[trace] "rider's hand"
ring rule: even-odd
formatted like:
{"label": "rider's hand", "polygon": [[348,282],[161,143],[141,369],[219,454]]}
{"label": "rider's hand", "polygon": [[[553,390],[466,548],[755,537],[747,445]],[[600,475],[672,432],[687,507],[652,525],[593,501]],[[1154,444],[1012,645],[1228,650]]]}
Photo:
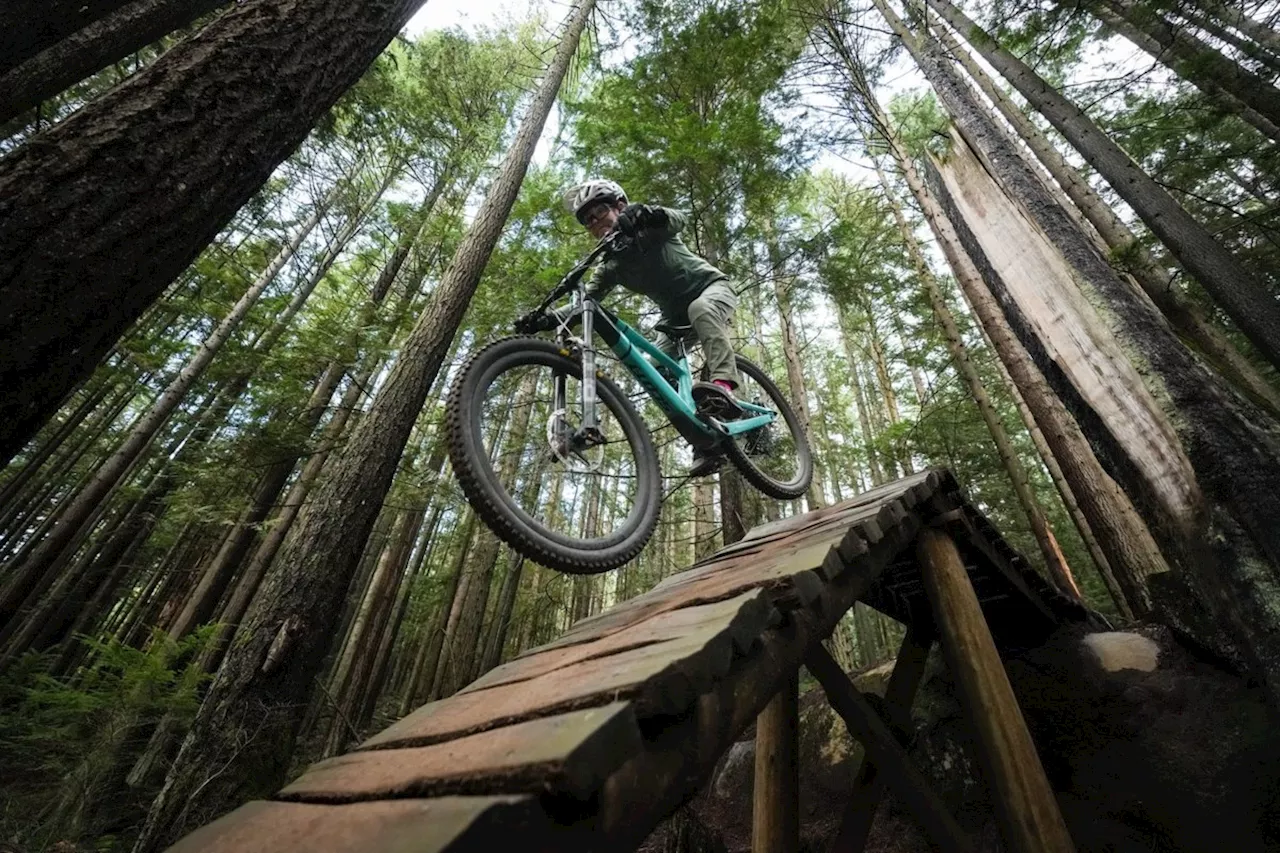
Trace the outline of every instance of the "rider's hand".
{"label": "rider's hand", "polygon": [[639,231],[654,227],[660,227],[666,224],[667,215],[661,208],[642,204],[630,204],[619,213],[617,219],[617,229],[627,236],[634,239]]}
{"label": "rider's hand", "polygon": [[542,311],[532,311],[517,319],[512,326],[517,333],[526,334],[530,334],[541,330],[546,322],[550,319],[546,313]]}

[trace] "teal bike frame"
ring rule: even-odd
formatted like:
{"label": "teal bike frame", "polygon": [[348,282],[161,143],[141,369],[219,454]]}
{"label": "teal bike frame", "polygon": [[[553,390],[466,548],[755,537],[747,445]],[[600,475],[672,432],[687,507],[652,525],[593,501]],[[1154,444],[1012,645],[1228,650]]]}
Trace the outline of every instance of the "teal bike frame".
{"label": "teal bike frame", "polygon": [[[557,339],[567,353],[572,344],[580,348],[582,360],[582,425],[569,442],[578,447],[600,440],[596,404],[596,352],[593,346],[594,336],[598,334],[628,371],[647,391],[682,436],[695,447],[711,447],[727,439],[765,426],[777,419],[778,413],[770,408],[742,400],[737,401],[747,416],[735,420],[725,421],[698,413],[692,395],[693,379],[683,341],[677,340],[678,358],[673,359],[635,329],[586,294],[585,271],[608,251],[617,248],[623,238],[612,233],[600,241],[596,248],[567,274],[533,315],[544,312],[555,299],[574,293],[574,307],[558,320]],[[555,408],[563,413],[566,403],[566,378],[561,377],[555,387]],[[573,336],[569,327],[580,317],[583,333],[580,339]],[[661,373],[660,369],[675,377],[674,385]]]}
{"label": "teal bike frame", "polygon": [[[647,391],[682,436],[696,446],[717,444],[723,437],[743,434],[772,423],[777,417],[777,411],[740,399],[738,404],[749,416],[735,420],[722,421],[698,413],[692,395],[693,378],[682,342],[678,344],[679,357],[674,359],[660,349],[637,330],[597,303],[588,299],[583,314],[585,334],[592,315],[602,321],[595,331],[608,345],[623,366]],[[659,371],[664,370],[676,379],[675,386]],[[584,372],[583,393],[587,397],[586,376]]]}

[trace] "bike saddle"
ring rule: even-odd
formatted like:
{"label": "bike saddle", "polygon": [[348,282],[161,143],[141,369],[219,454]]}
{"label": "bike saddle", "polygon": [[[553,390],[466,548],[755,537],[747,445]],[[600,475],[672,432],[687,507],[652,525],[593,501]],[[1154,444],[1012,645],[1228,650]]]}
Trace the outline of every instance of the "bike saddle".
{"label": "bike saddle", "polygon": [[654,326],[654,330],[661,333],[674,340],[681,340],[690,335],[693,331],[692,325],[678,325],[663,323],[659,323]]}

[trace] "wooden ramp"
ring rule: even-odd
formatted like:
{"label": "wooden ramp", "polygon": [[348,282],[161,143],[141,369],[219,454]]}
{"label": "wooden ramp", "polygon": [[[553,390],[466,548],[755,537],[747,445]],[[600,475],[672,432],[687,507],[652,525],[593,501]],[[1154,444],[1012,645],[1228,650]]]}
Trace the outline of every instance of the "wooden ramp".
{"label": "wooden ramp", "polygon": [[1060,621],[1085,619],[1086,610],[1045,583],[968,502],[948,471],[933,470],[884,486],[833,507],[754,528],[747,537],[634,599],[574,625],[564,636],[498,667],[450,698],[427,704],[345,755],[317,763],[269,801],[252,802],[189,835],[170,849],[184,853],[314,851],[481,851],[495,849],[581,851],[634,849],[658,823],[704,784],[718,759],[805,661],[858,599],[911,626],[915,637],[934,622],[914,547],[923,528],[945,531],[955,541],[998,648],[1010,652],[1041,641]]}

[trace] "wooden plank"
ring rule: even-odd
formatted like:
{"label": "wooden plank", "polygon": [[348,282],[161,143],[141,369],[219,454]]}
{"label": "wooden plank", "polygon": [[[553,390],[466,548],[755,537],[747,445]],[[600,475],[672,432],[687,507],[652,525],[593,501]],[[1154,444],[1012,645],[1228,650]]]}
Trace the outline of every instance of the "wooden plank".
{"label": "wooden plank", "polygon": [[962,705],[976,737],[980,759],[996,808],[997,822],[1009,853],[1073,853],[1074,848],[1030,736],[956,545],[945,533],[932,529],[922,531],[917,543],[918,559],[942,646],[962,699]]}
{"label": "wooden plank", "polygon": [[641,748],[639,727],[629,703],[617,703],[512,725],[426,747],[361,751],[320,761],[276,795],[276,799],[324,803],[462,794],[561,793],[584,800],[601,785],[610,773]]}
{"label": "wooden plank", "polygon": [[867,754],[903,803],[917,819],[936,847],[943,850],[965,853],[974,849],[970,841],[886,725],[821,644],[813,643],[806,656],[806,666],[820,683],[831,705],[846,723],[851,734],[862,743]]}
{"label": "wooden plank", "polygon": [[798,755],[799,751],[798,671],[790,677],[757,718],[756,725],[751,853],[798,853],[800,840]]}
{"label": "wooden plank", "polygon": [[[883,705],[895,734],[910,731],[912,726],[910,710],[924,673],[931,642],[931,628],[911,624],[903,638],[884,696]],[[884,788],[884,777],[877,773],[875,765],[865,754],[855,778],[850,798],[835,838],[830,847],[830,853],[863,853]]]}
{"label": "wooden plank", "polygon": [[520,837],[522,850],[557,850],[570,833],[555,828],[533,796],[447,797],[441,799],[384,801],[331,806],[314,804],[253,801],[180,839],[166,853],[368,853],[372,851],[397,851],[403,853],[440,853],[491,848],[506,849],[512,837]]}
{"label": "wooden plank", "polygon": [[719,625],[728,632],[737,651],[744,653],[767,624],[772,606],[764,592],[757,589],[721,602],[669,611],[596,639],[580,642],[546,646],[528,652],[492,670],[463,689],[463,693],[490,688],[502,684],[525,680],[583,661],[666,641],[714,625]]}
{"label": "wooden plank", "polygon": [[822,606],[795,611],[786,622],[763,633],[760,646],[743,665],[736,666],[708,692],[700,696],[691,713],[663,728],[646,742],[645,749],[616,772],[602,788],[595,825],[602,841],[599,848],[609,850],[636,849],[656,824],[706,783],[717,761],[763,709],[768,699],[797,671],[810,644],[830,634],[838,620],[896,554],[892,548],[876,546],[863,553],[847,572],[825,586]]}
{"label": "wooden plank", "polygon": [[638,717],[679,713],[687,709],[697,695],[728,670],[733,656],[733,637],[721,626],[709,626],[675,639],[600,658],[586,660],[536,678],[454,696],[425,705],[359,746],[363,748],[419,746],[571,710],[602,705],[615,700],[632,699]]}
{"label": "wooden plank", "polygon": [[546,649],[595,639],[628,628],[666,612],[686,607],[718,602],[757,588],[776,591],[787,585],[794,576],[806,571],[821,571],[834,576],[837,572],[831,560],[838,559],[841,549],[853,554],[864,552],[846,544],[851,534],[847,531],[827,542],[800,548],[775,548],[727,569],[694,573],[686,572],[671,576],[647,593],[595,617],[579,622],[557,641],[539,648]]}

